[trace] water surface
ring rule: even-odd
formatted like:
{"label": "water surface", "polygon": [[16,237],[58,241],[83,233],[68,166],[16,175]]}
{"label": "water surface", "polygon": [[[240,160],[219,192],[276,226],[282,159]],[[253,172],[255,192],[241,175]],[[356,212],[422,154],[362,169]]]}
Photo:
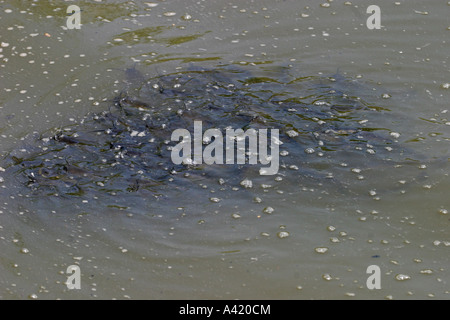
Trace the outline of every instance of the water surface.
{"label": "water surface", "polygon": [[[123,91],[138,97],[143,82],[170,74],[188,72],[193,65],[217,71],[230,66],[243,72],[232,77],[236,82],[251,78],[260,79],[276,93],[285,93],[297,87],[306,105],[319,101],[330,87],[360,100],[372,110],[355,110],[353,126],[376,128],[376,138],[369,138],[377,153],[356,157],[357,152],[344,150],[339,142],[335,151],[304,153],[311,141],[303,137],[282,160],[299,168],[283,167],[279,176],[261,178],[250,171],[216,171],[212,179],[200,180],[190,188],[158,188],[145,195],[139,192],[116,198],[99,193],[86,193],[92,198],[41,196],[30,200],[30,190],[6,170],[0,172],[0,298],[5,299],[145,298],[336,299],[448,299],[449,287],[449,182],[448,171],[449,133],[448,103],[449,87],[447,2],[381,1],[382,29],[368,31],[366,24],[368,1],[349,2],[273,1],[163,1],[86,1],[78,3],[82,10],[82,27],[78,30],[66,30],[66,3],[0,1],[0,71],[0,129],[2,168],[6,169],[8,156],[39,145],[31,136],[47,137],[66,128],[80,128],[80,122],[90,115],[108,111]],[[68,290],[65,285],[67,266],[77,264],[82,270],[82,290]],[[366,268],[375,264],[381,268],[381,290],[368,290]],[[393,166],[386,162],[381,146],[389,138],[396,148]],[[238,183],[249,176],[254,187],[245,189]],[[284,112],[277,123],[289,124]],[[256,91],[259,83],[252,81],[249,87]],[[221,186],[219,177],[232,182]],[[298,78],[296,85],[286,85]],[[310,102],[304,92],[311,92]]]}

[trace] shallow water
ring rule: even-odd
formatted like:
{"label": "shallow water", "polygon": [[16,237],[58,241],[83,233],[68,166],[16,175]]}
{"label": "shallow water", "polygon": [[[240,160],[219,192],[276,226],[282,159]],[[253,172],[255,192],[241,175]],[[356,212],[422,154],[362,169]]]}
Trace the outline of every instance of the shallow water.
{"label": "shallow water", "polygon": [[[4,29],[0,36],[0,132],[2,161],[0,205],[0,298],[56,299],[94,298],[226,298],[321,299],[448,299],[449,289],[449,184],[448,169],[449,138],[448,97],[448,19],[444,13],[450,4],[435,1],[381,2],[382,30],[367,30],[365,22],[367,4],[333,1],[322,4],[305,1],[212,2],[178,1],[152,2],[87,1],[82,3],[82,27],[78,30],[65,30],[65,2],[39,3],[26,7],[13,1],[0,1],[0,22]],[[190,69],[192,64],[215,71],[229,65],[266,80],[271,79],[283,84],[298,78],[301,95],[311,91],[311,98],[320,97],[323,85],[359,98],[379,112],[353,111],[361,126],[386,129],[375,132],[391,139],[396,150],[407,150],[395,155],[393,164],[386,163],[378,146],[383,141],[368,137],[378,153],[357,158],[354,151],[344,152],[340,142],[336,151],[308,154],[303,151],[308,146],[305,138],[281,160],[291,164],[301,159],[297,169],[282,168],[280,177],[259,177],[246,171],[222,171],[216,168],[214,179],[196,179],[190,188],[158,188],[142,193],[114,197],[99,193],[87,193],[97,197],[60,199],[42,195],[31,201],[29,190],[5,168],[9,154],[38,145],[30,134],[49,136],[64,128],[78,128],[87,115],[110,110],[115,97],[124,91],[137,96],[143,81]],[[81,290],[68,290],[65,284],[67,266],[75,264],[81,266]],[[375,264],[381,268],[381,290],[368,290],[366,267]],[[242,188],[240,175],[252,177],[253,188]],[[285,94],[292,87],[272,83],[270,89]],[[221,176],[234,182],[224,186],[217,182]],[[335,178],[325,178],[331,170]],[[329,77],[339,80],[329,83]]]}

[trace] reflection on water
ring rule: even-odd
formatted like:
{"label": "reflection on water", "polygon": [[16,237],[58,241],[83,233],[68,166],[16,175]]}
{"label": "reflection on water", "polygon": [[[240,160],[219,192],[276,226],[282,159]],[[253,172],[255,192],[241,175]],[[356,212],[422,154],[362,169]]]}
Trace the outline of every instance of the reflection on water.
{"label": "reflection on water", "polygon": [[[64,27],[66,3],[30,4],[2,1],[0,21],[7,29],[0,37],[1,51],[0,135],[2,140],[0,171],[0,268],[1,298],[295,298],[446,298],[448,294],[448,135],[447,90],[445,40],[446,23],[439,4],[416,4],[412,12],[400,3],[382,4],[383,28],[377,33],[365,29],[365,6],[331,2],[327,5],[283,1],[277,2],[202,3],[198,2],[82,2],[82,29],[69,31]],[[202,120],[205,128],[275,128],[280,130],[280,172],[273,176],[260,176],[256,165],[174,165],[170,160],[170,133],[177,128],[192,130],[193,120]],[[64,284],[68,265],[79,264],[82,274],[82,290],[68,290]],[[368,290],[366,268],[375,263],[382,271],[382,290]],[[413,34],[401,31],[418,24],[424,27]]]}

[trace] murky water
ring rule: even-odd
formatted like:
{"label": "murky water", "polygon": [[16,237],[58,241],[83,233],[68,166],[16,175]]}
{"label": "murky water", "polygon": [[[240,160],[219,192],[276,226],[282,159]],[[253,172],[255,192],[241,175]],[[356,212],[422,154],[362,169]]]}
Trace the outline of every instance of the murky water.
{"label": "murky water", "polygon": [[[370,31],[366,26],[368,1],[338,2],[286,1],[154,1],[80,1],[82,29],[66,29],[66,3],[0,1],[0,137],[1,141],[0,184],[0,299],[150,298],[399,299],[449,299],[449,140],[450,136],[448,43],[450,3],[439,1],[380,1],[382,29]],[[232,125],[280,128],[280,174],[260,177],[251,166],[186,168],[168,178],[162,174],[167,168],[154,161],[152,146],[136,147],[148,135],[169,141],[171,130],[194,120],[194,116],[209,120],[208,125],[223,128]],[[381,271],[381,290],[368,290],[366,268],[377,264]],[[67,290],[67,266],[80,265],[81,290]],[[142,103],[154,105],[160,117],[149,125],[140,115],[149,112]],[[91,132],[116,128],[117,138],[103,135],[98,138]],[[103,168],[101,157],[110,165],[115,158],[121,164]],[[94,115],[107,117],[111,122],[97,122]],[[71,139],[44,140],[57,134]],[[222,110],[217,106],[234,104],[237,108]],[[116,106],[130,108],[124,116]],[[167,148],[161,160],[167,167]],[[32,167],[40,160],[46,167]],[[187,112],[175,117],[179,108]],[[100,145],[112,145],[110,152]],[[117,172],[121,178],[110,178]]]}

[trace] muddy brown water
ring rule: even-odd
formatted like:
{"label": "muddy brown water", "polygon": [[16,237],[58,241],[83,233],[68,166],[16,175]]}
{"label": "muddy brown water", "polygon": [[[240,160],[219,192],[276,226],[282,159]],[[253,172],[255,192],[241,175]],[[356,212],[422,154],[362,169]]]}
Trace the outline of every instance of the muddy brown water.
{"label": "muddy brown water", "polygon": [[[0,36],[0,133],[2,162],[0,176],[0,298],[5,299],[147,298],[400,299],[448,299],[449,287],[449,180],[448,176],[449,130],[448,105],[448,20],[443,12],[449,8],[447,2],[382,2],[382,29],[369,31],[365,25],[367,2],[329,2],[325,4],[297,1],[181,2],[87,2],[82,4],[82,27],[78,30],[65,29],[65,2],[25,4],[12,1],[0,1],[0,23],[5,27]],[[190,176],[178,175],[171,181],[164,166],[158,171],[150,171],[154,164],[150,151],[134,160],[123,157],[122,168],[102,170],[97,135],[89,129],[128,128],[139,133],[145,124],[139,115],[146,106],[164,106],[164,112],[153,125],[167,124],[166,130],[152,130],[162,142],[170,131],[200,116],[214,124],[220,121],[214,108],[177,118],[171,114],[190,100],[205,103],[210,98],[213,104],[239,104],[239,114],[229,111],[219,127],[230,125],[279,126],[282,140],[279,176],[261,177],[251,167],[215,166],[190,171]],[[368,290],[366,267],[376,264],[381,270],[381,290]],[[81,270],[81,290],[67,290],[67,266],[78,265]],[[20,163],[12,159],[30,151],[30,161],[46,161],[48,171],[25,164],[25,172],[17,173]],[[172,84],[177,76],[191,96],[174,91],[161,94],[151,85]],[[117,140],[106,135],[99,138],[106,144],[126,141],[131,155],[138,137],[124,132]],[[203,94],[207,85],[225,90],[230,81],[236,86],[230,97],[223,92]],[[116,126],[95,120],[94,115],[124,120]],[[105,177],[118,172],[123,176],[108,180],[116,190],[105,190]],[[111,160],[122,150],[112,147],[101,156]],[[198,73],[197,67],[218,72],[215,79]],[[125,117],[116,106],[118,98],[129,113]],[[285,134],[291,127],[299,133],[293,140]],[[252,180],[252,188],[244,188],[240,183],[245,178]],[[272,116],[272,121],[260,122],[254,115]],[[59,133],[69,138],[42,141]],[[316,123],[321,120],[327,122],[328,134]],[[38,177],[34,184],[29,181],[31,171]],[[144,173],[140,180],[133,175],[141,169]],[[269,108],[282,102],[286,108]],[[74,180],[84,187],[74,189]],[[341,121],[329,121],[333,114]],[[190,77],[198,83],[185,81]]]}

